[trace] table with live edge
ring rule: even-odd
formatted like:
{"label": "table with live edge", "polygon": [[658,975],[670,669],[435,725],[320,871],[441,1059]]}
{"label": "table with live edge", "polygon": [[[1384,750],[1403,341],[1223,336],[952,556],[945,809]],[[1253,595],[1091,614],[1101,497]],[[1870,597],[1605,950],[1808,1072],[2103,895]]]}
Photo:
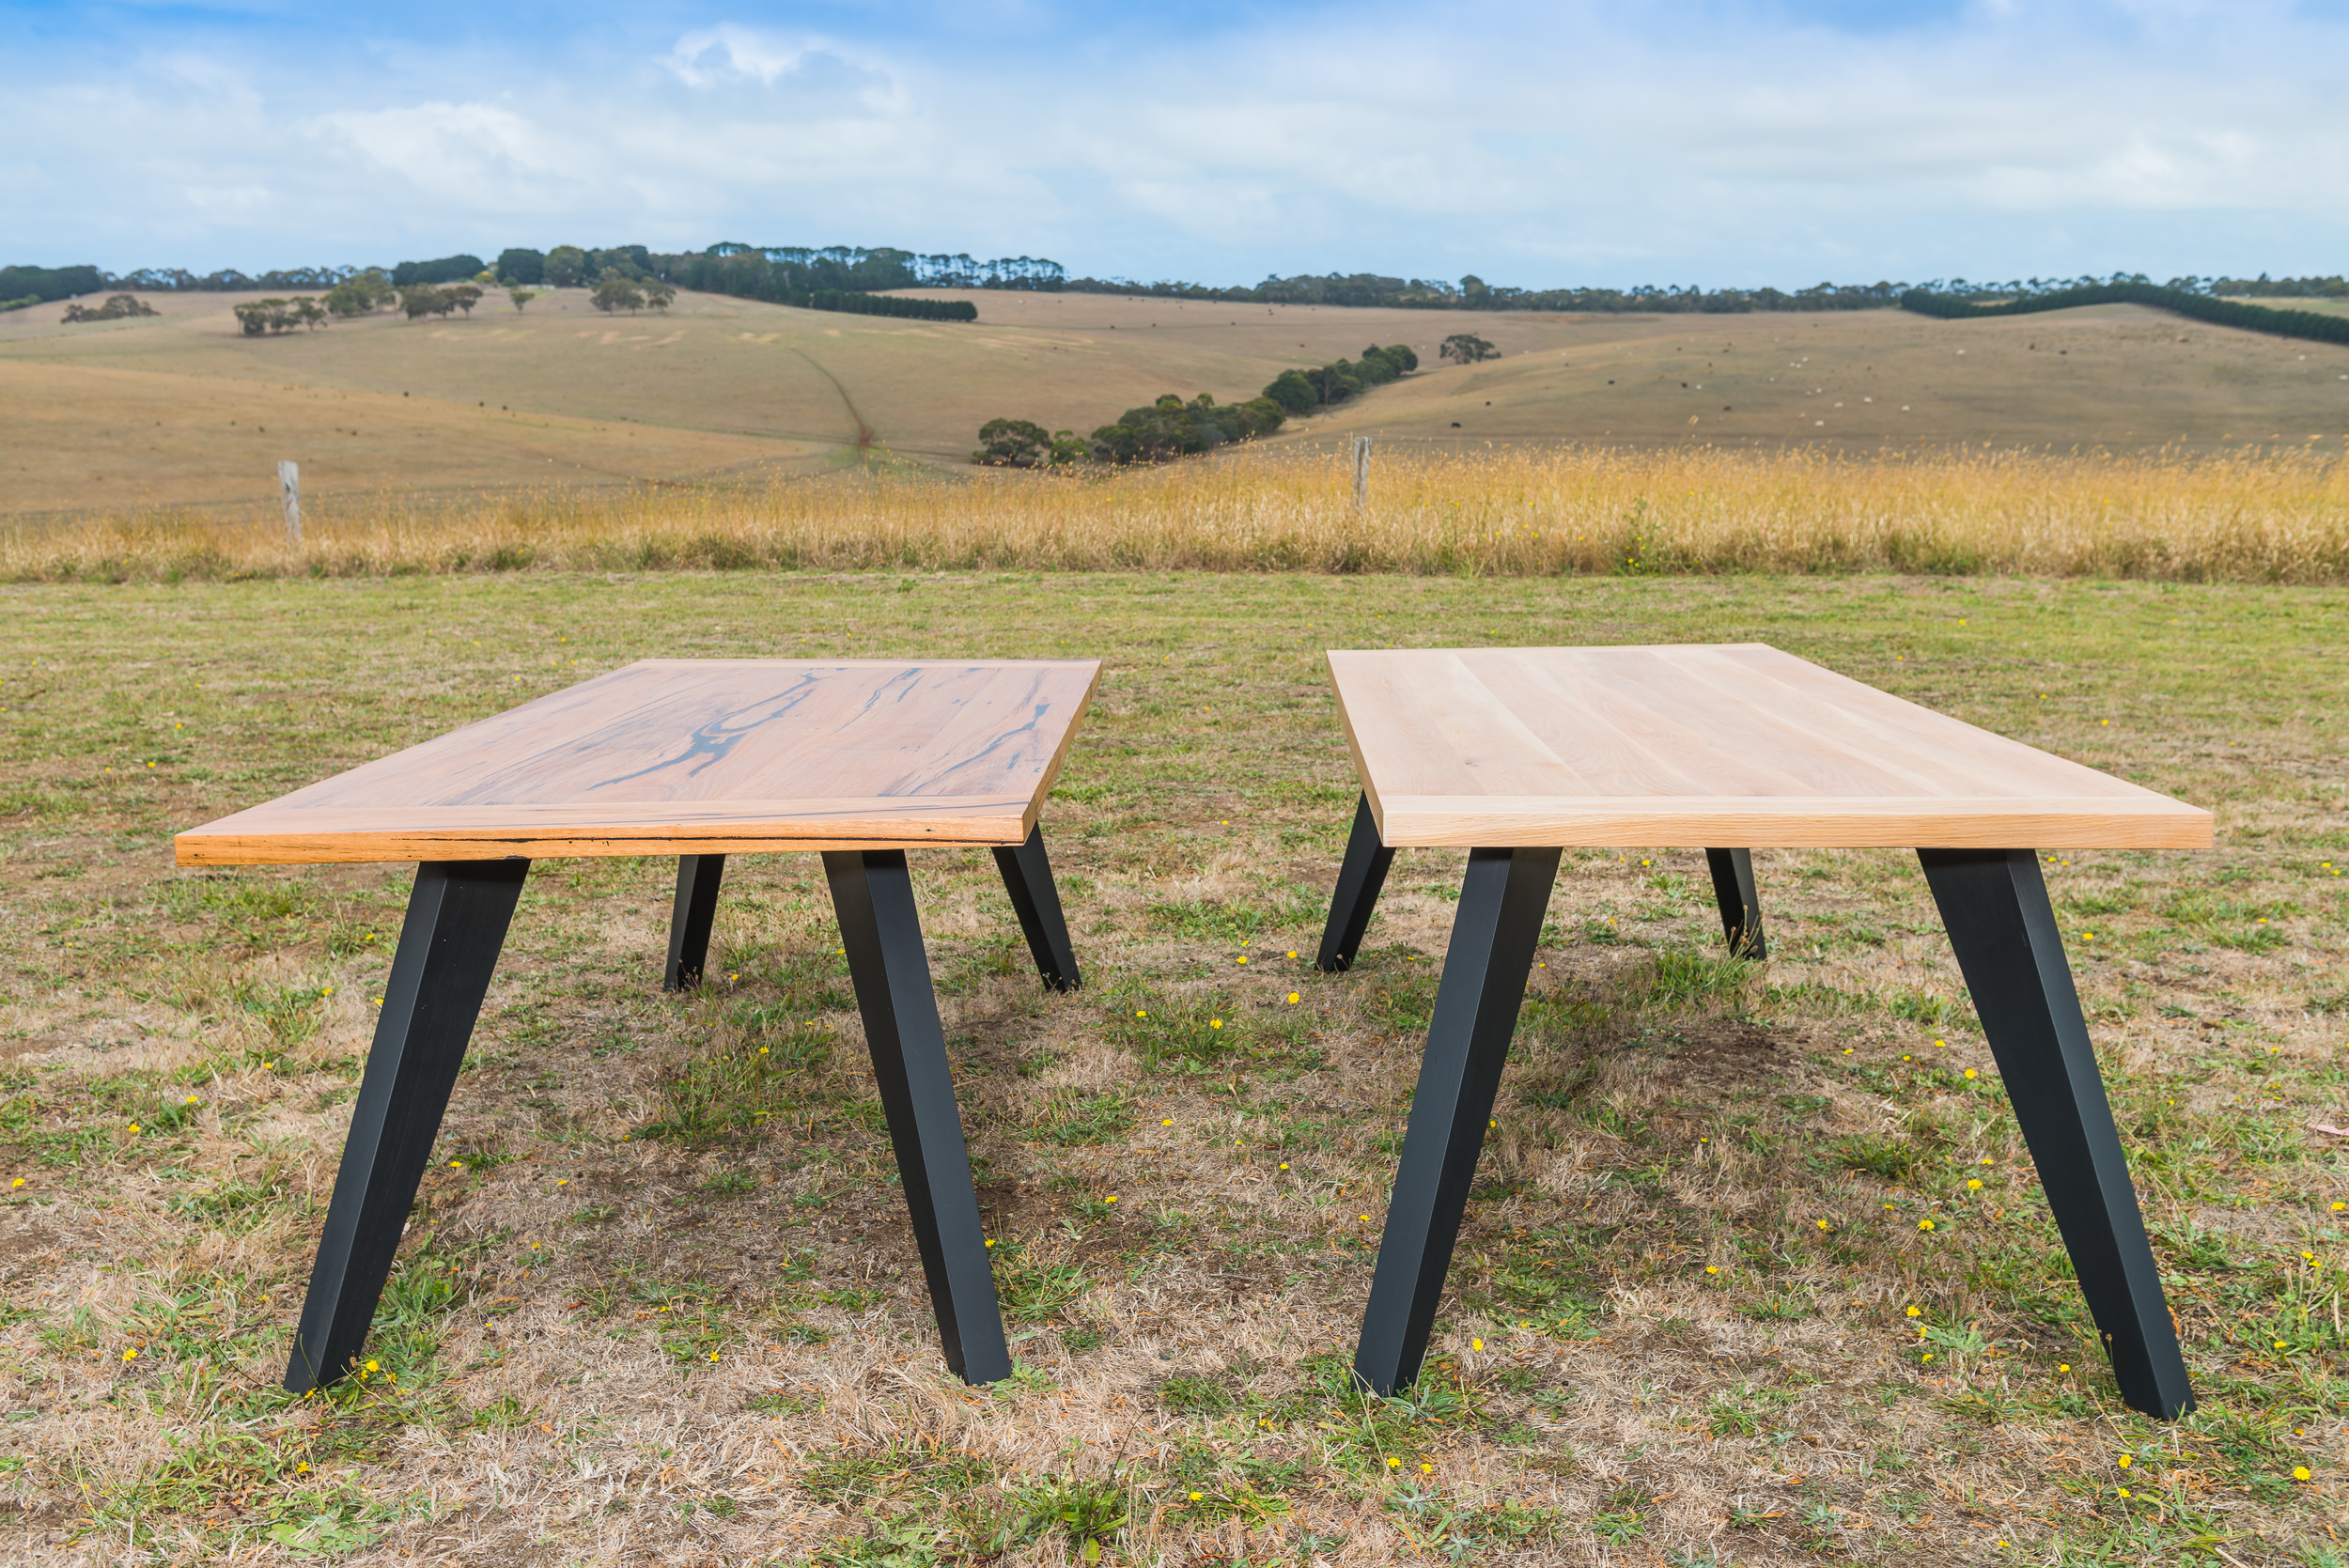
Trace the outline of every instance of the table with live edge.
{"label": "table with live edge", "polygon": [[679,862],[663,986],[682,990],[700,980],[727,855],[820,852],[947,1365],[972,1384],[1002,1379],[1011,1368],[906,858],[909,848],[990,847],[1045,986],[1065,992],[1081,984],[1036,818],[1100,676],[1098,660],[653,660],[630,665],[176,837],[178,862],[201,866],[414,861],[418,866],[285,1380],[301,1392],[343,1376],[365,1342],[532,860],[677,854]]}
{"label": "table with live edge", "polygon": [[1358,1349],[1356,1374],[1382,1395],[1414,1380],[1423,1357],[1563,849],[1568,846],[1681,846],[1704,848],[1730,947],[1759,960],[1767,953],[1751,849],[1887,846],[1915,849],[2123,1398],[2138,1410],[2173,1420],[2195,1403],[2042,875],[2040,846],[2206,849],[2214,840],[2210,813],[1904,701],[1764,644],[1330,652],[1330,664],[1362,791],[1316,963],[1327,973],[1352,967],[1397,847],[1464,846],[1470,854]]}

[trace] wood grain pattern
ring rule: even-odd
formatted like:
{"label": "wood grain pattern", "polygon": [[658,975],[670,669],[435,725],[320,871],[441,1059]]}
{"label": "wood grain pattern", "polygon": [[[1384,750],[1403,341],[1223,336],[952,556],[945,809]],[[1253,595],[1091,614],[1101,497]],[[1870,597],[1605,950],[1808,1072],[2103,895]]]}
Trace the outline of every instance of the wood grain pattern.
{"label": "wood grain pattern", "polygon": [[1579,846],[2024,847],[2039,846],[2198,848],[2214,842],[2210,813],[1920,706],[1761,644],[1585,648],[1333,651],[1328,656],[1356,766],[1387,846]]}
{"label": "wood grain pattern", "polygon": [[1024,842],[1100,677],[1100,661],[642,660],[176,837],[179,864],[287,863],[1016,845]]}

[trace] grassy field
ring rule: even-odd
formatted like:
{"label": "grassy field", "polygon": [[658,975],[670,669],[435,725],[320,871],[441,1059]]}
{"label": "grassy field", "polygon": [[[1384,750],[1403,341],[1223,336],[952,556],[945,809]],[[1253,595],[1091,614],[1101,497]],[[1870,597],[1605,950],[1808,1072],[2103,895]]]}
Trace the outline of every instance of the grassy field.
{"label": "grassy field", "polygon": [[[0,588],[0,1561],[943,1562],[1234,1562],[2343,1564],[2344,1018],[2349,1018],[2349,834],[2342,831],[2342,590],[2012,580],[730,573]],[[1688,847],[1568,855],[1425,1378],[1409,1401],[1362,1401],[1344,1379],[1458,881],[1458,853],[1401,856],[1358,971],[1323,978],[1306,967],[1355,791],[1319,661],[1325,646],[1761,638],[1927,705],[2215,808],[2215,853],[2113,853],[2046,845],[2048,874],[2202,1405],[2172,1427],[2120,1406],[1912,858],[1887,852],[1757,854],[1772,952],[1765,970],[1723,958],[1701,856]],[[988,1391],[951,1380],[937,1352],[818,870],[805,857],[737,860],[718,915],[717,980],[688,1000],[657,990],[673,866],[645,860],[556,862],[535,869],[357,1386],[302,1402],[275,1390],[406,889],[403,867],[179,873],[170,833],[641,655],[1027,655],[1102,653],[1111,672],[1046,817],[1088,986],[1040,996],[986,856],[917,855],[915,875],[1020,1372]]]}
{"label": "grassy field", "polygon": [[[422,503],[561,488],[738,488],[884,454],[920,465],[964,469],[980,425],[1001,414],[1085,431],[1164,393],[1251,397],[1283,368],[1358,355],[1369,343],[1410,343],[1425,368],[1334,415],[1300,421],[1272,444],[1323,446],[1369,432],[1387,443],[1454,451],[1496,442],[1875,453],[1983,445],[2057,450],[2338,450],[2349,432],[2349,349],[2209,327],[2126,305],[1999,321],[1949,323],[1888,310],[1825,317],[1575,317],[1219,305],[1081,295],[979,293],[975,326],[814,313],[691,293],[664,316],[603,318],[568,289],[516,313],[492,296],[468,318],[413,323],[389,315],[269,340],[240,336],[227,295],[153,296],[157,318],[64,327],[54,306],[0,316],[0,518],[111,516],[185,507],[258,520],[274,506],[276,461],[297,460],[314,504]],[[1439,338],[1461,329],[1486,334],[1504,357],[1474,367],[1438,364]]]}
{"label": "grassy field", "polygon": [[1377,452],[1361,509],[1345,456],[1289,444],[1199,461],[1069,477],[994,474],[967,477],[879,460],[831,475],[734,489],[639,492],[568,489],[431,505],[385,496],[311,507],[298,545],[273,517],[254,523],[192,510],[53,520],[0,533],[0,580],[117,581],[672,568],[1202,568],[1213,570],[1401,571],[1462,577],[1892,570],[2315,583],[2349,582],[2349,462],[2310,454],[2056,456],[1976,449],[1876,459],[1813,451],[1764,454],[1703,447],[1670,451],[1521,443],[1465,453],[1410,449]]}

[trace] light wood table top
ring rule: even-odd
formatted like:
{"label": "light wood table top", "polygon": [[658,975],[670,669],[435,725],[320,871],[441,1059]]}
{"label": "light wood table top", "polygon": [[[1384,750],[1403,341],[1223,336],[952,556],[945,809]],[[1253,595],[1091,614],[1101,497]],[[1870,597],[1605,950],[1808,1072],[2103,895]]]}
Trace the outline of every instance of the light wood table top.
{"label": "light wood table top", "polygon": [[463,860],[1017,845],[1025,841],[1100,677],[1099,660],[939,661],[644,660],[176,837],[179,864]]}
{"label": "light wood table top", "polygon": [[1385,846],[1582,846],[2009,847],[2209,847],[2214,825],[2208,812],[1914,705],[1759,643],[1744,644],[1331,652],[1328,655],[1355,761]]}

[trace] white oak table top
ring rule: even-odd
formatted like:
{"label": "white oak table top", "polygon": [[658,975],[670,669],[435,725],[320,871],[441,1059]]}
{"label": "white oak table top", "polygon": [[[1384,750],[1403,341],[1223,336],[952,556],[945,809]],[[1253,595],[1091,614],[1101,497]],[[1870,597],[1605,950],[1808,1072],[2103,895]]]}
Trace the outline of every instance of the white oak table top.
{"label": "white oak table top", "polygon": [[1025,841],[1101,675],[1099,660],[910,661],[907,660],[644,660],[176,837],[179,864],[463,860],[1014,845]]}
{"label": "white oak table top", "polygon": [[1331,652],[1328,655],[1356,765],[1385,846],[1676,846],[1731,848],[1821,846],[2208,848],[2214,829],[2210,813],[1905,701],[1762,644]]}

